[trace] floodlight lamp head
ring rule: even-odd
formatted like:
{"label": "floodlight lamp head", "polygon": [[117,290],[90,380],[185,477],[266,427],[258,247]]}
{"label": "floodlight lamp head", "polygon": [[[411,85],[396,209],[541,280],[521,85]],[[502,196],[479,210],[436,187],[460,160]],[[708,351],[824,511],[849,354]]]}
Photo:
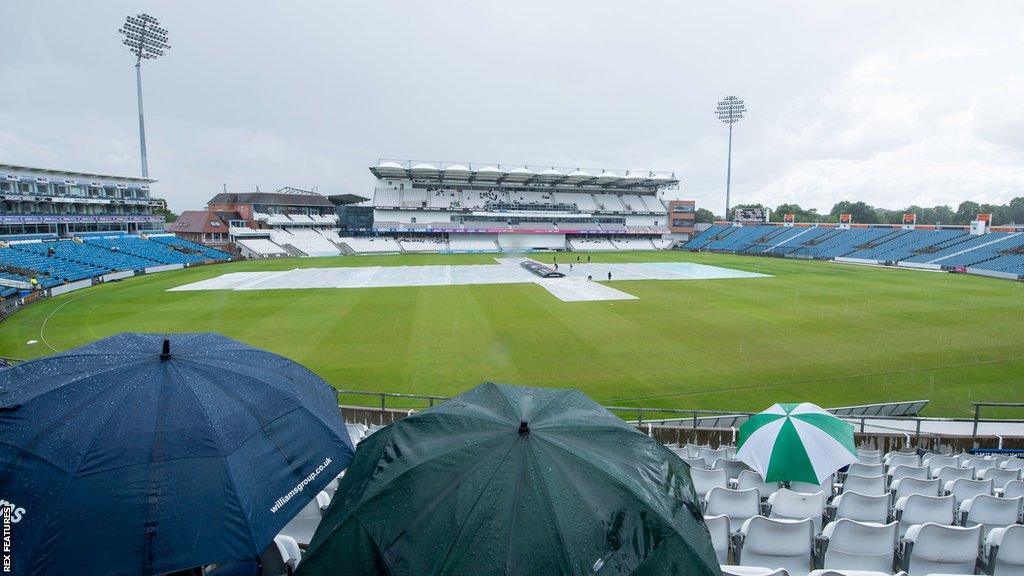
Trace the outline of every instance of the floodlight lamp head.
{"label": "floodlight lamp head", "polygon": [[718,102],[716,108],[716,113],[718,120],[731,125],[740,121],[746,111],[744,101],[734,96],[727,96]]}
{"label": "floodlight lamp head", "polygon": [[119,31],[125,38],[123,42],[139,61],[143,59],[153,59],[163,55],[169,48],[167,30],[160,27],[157,19],[147,14],[141,14],[134,16],[128,16]]}

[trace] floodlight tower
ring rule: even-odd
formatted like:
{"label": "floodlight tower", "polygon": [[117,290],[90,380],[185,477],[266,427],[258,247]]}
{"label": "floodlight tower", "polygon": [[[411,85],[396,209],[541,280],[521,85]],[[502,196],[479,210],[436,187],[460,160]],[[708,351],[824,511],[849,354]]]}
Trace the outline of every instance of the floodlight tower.
{"label": "floodlight tower", "polygon": [[167,30],[160,27],[158,20],[147,14],[140,14],[128,17],[118,32],[124,36],[123,44],[136,56],[137,90],[142,177],[149,177],[146,149],[143,104],[141,70],[141,60],[146,59],[154,59],[163,55],[169,48]]}
{"label": "floodlight tower", "polygon": [[726,220],[729,219],[731,178],[731,151],[732,131],[733,125],[741,120],[746,111],[744,101],[734,96],[728,96],[717,102],[716,112],[718,119],[729,126],[729,136],[727,170],[727,187],[725,213]]}

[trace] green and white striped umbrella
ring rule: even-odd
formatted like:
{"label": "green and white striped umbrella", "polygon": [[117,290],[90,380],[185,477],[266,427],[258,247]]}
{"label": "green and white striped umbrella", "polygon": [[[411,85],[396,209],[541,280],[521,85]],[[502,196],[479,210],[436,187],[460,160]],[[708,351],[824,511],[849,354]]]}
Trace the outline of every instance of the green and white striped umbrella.
{"label": "green and white striped umbrella", "polygon": [[782,481],[794,481],[818,484],[839,469],[858,460],[853,435],[853,426],[843,421],[814,404],[804,402],[776,404],[765,411],[750,417],[740,428],[737,457],[762,475],[767,482]]}

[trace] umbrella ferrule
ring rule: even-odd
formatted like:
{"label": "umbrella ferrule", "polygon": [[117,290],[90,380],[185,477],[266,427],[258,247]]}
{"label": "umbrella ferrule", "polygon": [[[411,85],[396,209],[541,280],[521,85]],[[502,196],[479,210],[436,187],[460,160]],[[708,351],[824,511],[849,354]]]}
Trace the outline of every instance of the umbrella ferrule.
{"label": "umbrella ferrule", "polygon": [[162,350],[160,356],[161,360],[165,360],[169,359],[171,355],[170,350],[170,344],[169,339],[164,339],[162,345]]}
{"label": "umbrella ferrule", "polygon": [[530,434],[530,429],[526,421],[521,421],[519,427],[518,432],[521,436],[525,436]]}

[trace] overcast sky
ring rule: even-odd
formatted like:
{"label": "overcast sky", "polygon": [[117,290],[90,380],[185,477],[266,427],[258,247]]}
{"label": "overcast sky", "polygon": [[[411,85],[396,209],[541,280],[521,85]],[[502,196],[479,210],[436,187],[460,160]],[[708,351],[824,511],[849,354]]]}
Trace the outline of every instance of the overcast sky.
{"label": "overcast sky", "polygon": [[730,93],[745,98],[749,112],[734,134],[733,202],[797,203],[827,211],[839,199],[863,200],[888,208],[977,200],[1004,202],[1024,191],[1024,2],[881,1],[723,2],[645,1],[287,1],[3,0],[0,4],[4,41],[0,46],[0,162],[129,175],[139,174],[133,61],[116,31],[126,15],[145,10],[169,29],[173,48],[164,58],[144,64],[147,135],[155,194],[167,197],[173,210],[198,209],[225,184],[232,191],[289,186],[370,195],[373,180],[366,168],[382,157],[675,171],[682,182],[678,195],[721,214],[724,198],[727,130],[712,115],[716,100]]}

